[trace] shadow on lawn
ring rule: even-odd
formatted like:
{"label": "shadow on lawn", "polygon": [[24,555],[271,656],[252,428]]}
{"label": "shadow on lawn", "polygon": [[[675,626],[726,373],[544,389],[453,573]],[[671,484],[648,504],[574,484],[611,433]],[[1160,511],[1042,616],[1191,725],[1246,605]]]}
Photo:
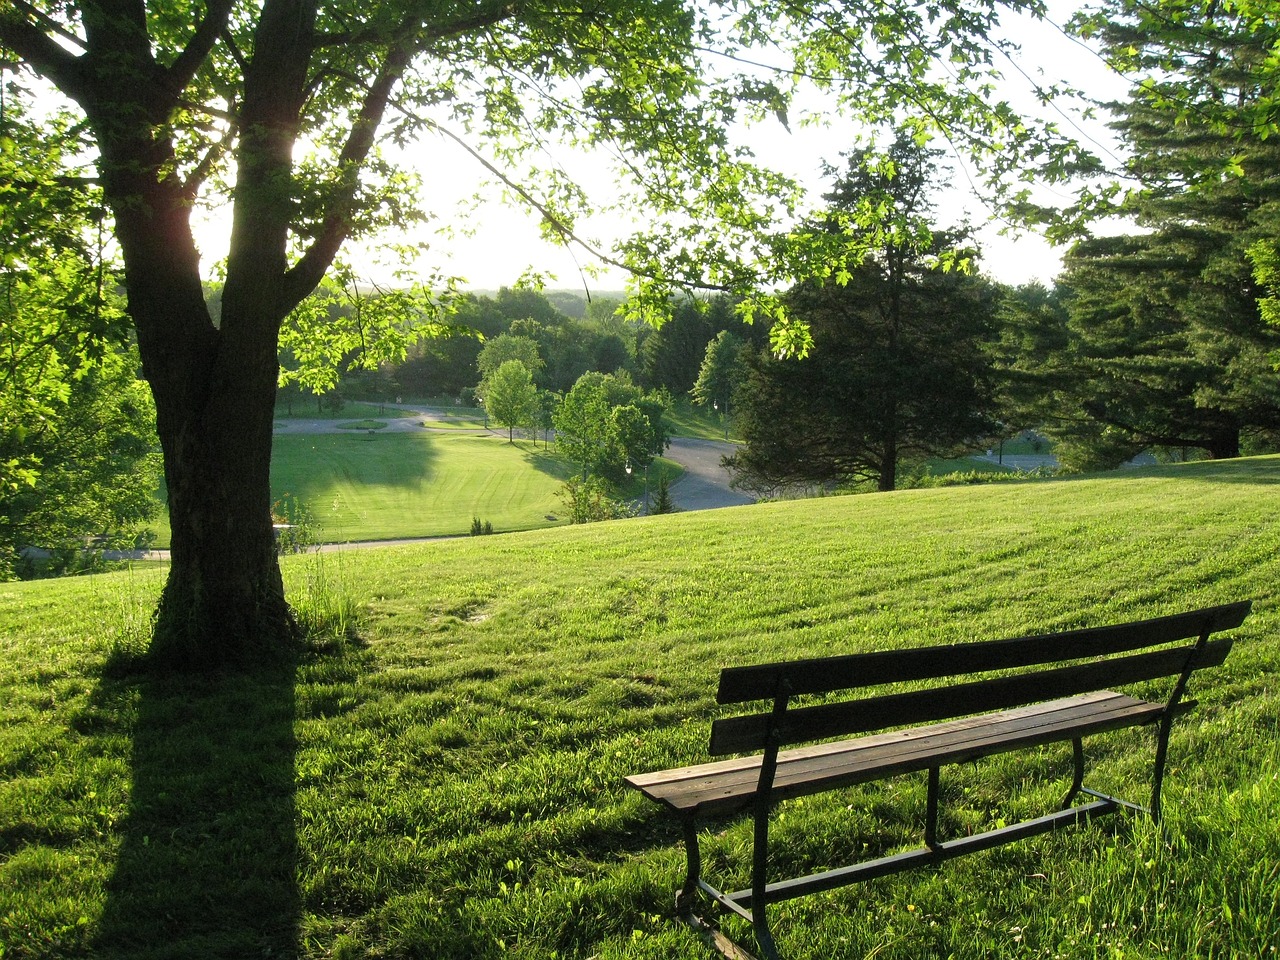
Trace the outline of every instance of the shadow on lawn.
{"label": "shadow on lawn", "polygon": [[94,954],[107,957],[296,957],[300,902],[296,876],[298,857],[294,823],[294,664],[246,674],[202,677],[165,676],[103,681],[102,696],[115,700],[131,682],[140,688],[132,756],[132,795],[115,872],[110,882]]}

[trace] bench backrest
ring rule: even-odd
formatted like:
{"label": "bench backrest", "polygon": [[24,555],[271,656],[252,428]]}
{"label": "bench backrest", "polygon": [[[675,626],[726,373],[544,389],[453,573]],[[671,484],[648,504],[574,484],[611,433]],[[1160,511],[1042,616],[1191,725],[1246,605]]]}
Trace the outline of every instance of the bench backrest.
{"label": "bench backrest", "polygon": [[[773,699],[770,711],[716,720],[712,726],[710,754],[724,755],[965,716],[1172,676],[1182,677],[1172,697],[1176,699],[1191,669],[1223,663],[1232,646],[1232,639],[1209,640],[1211,633],[1239,626],[1251,610],[1249,600],[1186,613],[1124,624],[1012,639],[867,653],[723,669],[717,699],[721,704]],[[951,683],[929,689],[864,696],[853,700],[787,709],[791,697],[859,690],[893,684],[1020,670],[1024,672]]]}

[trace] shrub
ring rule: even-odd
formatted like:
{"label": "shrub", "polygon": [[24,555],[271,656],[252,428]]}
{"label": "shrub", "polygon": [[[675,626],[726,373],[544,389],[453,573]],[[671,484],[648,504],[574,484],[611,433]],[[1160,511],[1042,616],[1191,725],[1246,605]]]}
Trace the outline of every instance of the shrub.
{"label": "shrub", "polygon": [[676,509],[670,495],[670,481],[665,471],[661,471],[658,477],[656,491],[649,510],[650,514],[665,514],[674,513]]}
{"label": "shrub", "polygon": [[558,495],[566,507],[570,522],[576,524],[626,518],[636,515],[634,508],[610,495],[610,489],[606,482],[595,476],[590,476],[584,479],[571,478],[559,489]]}
{"label": "shrub", "polygon": [[319,541],[319,533],[313,517],[306,505],[290,494],[286,493],[272,505],[272,518],[275,529],[277,554],[282,555],[300,553],[318,545]]}

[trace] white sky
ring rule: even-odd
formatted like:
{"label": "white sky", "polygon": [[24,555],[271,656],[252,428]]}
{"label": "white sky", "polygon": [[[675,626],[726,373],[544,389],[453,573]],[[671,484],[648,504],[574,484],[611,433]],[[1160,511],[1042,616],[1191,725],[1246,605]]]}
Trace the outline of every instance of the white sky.
{"label": "white sky", "polygon": [[[553,276],[551,288],[589,288],[592,292],[620,290],[626,276],[616,269],[584,280],[578,267],[595,263],[589,253],[580,249],[569,251],[539,237],[537,217],[502,201],[502,188],[486,182],[486,171],[457,145],[436,135],[416,145],[431,208],[440,219],[412,238],[430,243],[430,253],[419,262],[424,274],[433,267],[466,280],[465,286],[484,290],[513,285],[528,268]],[[938,226],[950,226],[964,219],[979,229],[983,273],[1007,283],[1052,282],[1060,268],[1060,252],[1032,233],[1003,236],[961,174],[956,176],[951,190],[936,197]],[[1065,80],[1103,101],[1124,99],[1128,84],[1108,71],[1096,56],[1049,25],[1021,18],[1006,29],[1024,48],[1020,69],[1046,85]],[[845,120],[822,130],[793,124],[791,134],[776,123],[763,124],[752,132],[750,141],[760,160],[797,178],[809,188],[815,205],[830,184],[819,176],[824,161],[841,168],[840,154],[854,146],[855,127]],[[1069,134],[1094,138],[1111,150],[1115,146],[1102,120],[1076,124],[1071,106],[1059,103],[1063,115],[1051,115]],[[1031,112],[1036,109],[1030,81],[1006,64],[1007,96],[1015,107]],[[627,224],[587,223],[579,231],[608,249],[610,238],[628,233]],[[208,254],[225,249],[224,231],[215,221],[201,231]],[[593,173],[585,173],[589,193],[608,196],[608,183],[590,183]],[[371,274],[380,273],[359,251],[349,250],[352,259]],[[1046,193],[1047,202],[1068,202],[1067,192]],[[486,201],[478,207],[466,202],[478,190]],[[446,236],[437,235],[441,225],[455,228]],[[1069,6],[1054,15],[1065,20]],[[565,165],[576,162],[564,156]]]}

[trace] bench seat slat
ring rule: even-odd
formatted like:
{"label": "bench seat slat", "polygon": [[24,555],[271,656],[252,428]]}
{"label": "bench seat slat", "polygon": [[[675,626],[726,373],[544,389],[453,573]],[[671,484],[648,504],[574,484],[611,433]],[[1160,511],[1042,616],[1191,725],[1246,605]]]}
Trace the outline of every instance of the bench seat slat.
{"label": "bench seat slat", "polygon": [[[780,752],[772,797],[781,800],[1017,749],[1153,721],[1165,711],[1165,704],[1154,704],[1112,691],[1100,691],[1006,711]],[[721,814],[743,809],[754,801],[761,759],[755,756],[627,777],[627,784],[681,815]]]}

